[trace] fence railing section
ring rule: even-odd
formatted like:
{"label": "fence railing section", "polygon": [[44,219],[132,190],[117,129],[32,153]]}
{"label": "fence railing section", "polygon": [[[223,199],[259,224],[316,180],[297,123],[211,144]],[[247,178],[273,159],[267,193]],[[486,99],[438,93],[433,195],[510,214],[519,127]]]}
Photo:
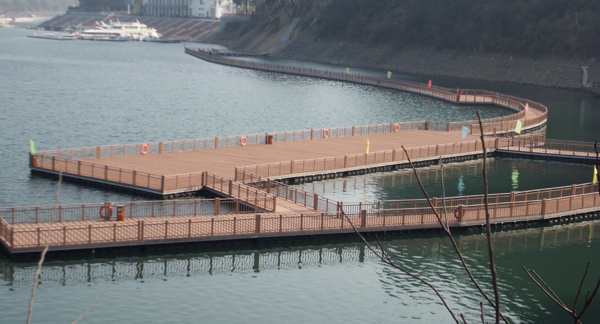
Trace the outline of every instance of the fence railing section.
{"label": "fence railing section", "polygon": [[526,152],[537,153],[560,155],[566,155],[588,157],[596,157],[596,152],[594,147],[594,143],[557,140],[546,139],[548,140],[529,140],[519,141],[516,143],[508,141],[499,146],[498,149]]}
{"label": "fence railing section", "polygon": [[[484,120],[484,131],[509,132],[515,129],[512,125],[521,119],[525,128],[547,120],[547,109],[544,105],[521,98],[483,90],[459,89],[456,92],[452,89],[434,86],[430,87],[419,83],[394,79],[379,78],[365,75],[298,67],[240,60],[218,55],[212,55],[212,51],[206,51],[198,49],[194,50],[186,47],[185,52],[201,59],[216,63],[245,68],[323,78],[367,84],[397,89],[429,96],[457,103],[470,104],[491,104],[506,107],[518,111],[518,113],[503,117],[488,119]],[[445,125],[445,130],[450,131],[460,130],[464,125],[472,129],[477,123],[476,119],[470,121],[450,122]],[[526,118],[525,106],[536,112],[536,117]],[[477,124],[475,132],[479,129]]]}
{"label": "fence railing section", "polygon": [[204,172],[205,176],[204,187],[208,188],[238,199],[256,208],[255,212],[259,212],[261,209],[270,212],[276,212],[276,196],[270,193],[242,183]]}
{"label": "fence railing section", "polygon": [[[339,212],[265,216],[260,214],[249,216],[214,218],[202,217],[184,220],[176,218],[164,220],[117,222],[107,223],[99,222],[95,225],[69,226],[58,224],[50,226],[49,245],[54,248],[74,246],[85,247],[102,246],[129,243],[143,244],[144,242],[177,241],[195,239],[230,238],[266,235],[281,235],[307,233],[331,233],[352,231],[352,225],[360,230],[438,227],[439,223],[431,208],[421,208],[366,210],[346,213],[348,220]],[[589,193],[575,196],[548,199],[495,203],[490,205],[490,215],[492,222],[532,219],[549,218],[556,214],[600,206],[599,193]],[[40,248],[45,245],[45,232],[37,228],[19,227],[11,226],[0,220],[0,235],[5,244],[14,251]],[[482,223],[485,219],[485,210],[483,205],[460,206],[456,214],[452,207],[447,207],[448,222],[451,226]],[[443,208],[437,207],[437,212],[443,216]]]}
{"label": "fence railing section", "polygon": [[[258,176],[267,178],[280,177],[294,174],[311,173],[377,165],[386,164],[408,160],[405,152],[401,149],[392,150],[333,157],[283,162],[242,167],[236,169],[235,179],[243,183],[252,183],[254,179],[253,177]],[[408,156],[413,160],[415,160],[446,155],[460,154],[481,151],[482,148],[481,141],[462,142],[449,144],[441,144],[428,146],[407,148]],[[496,143],[496,139],[488,139],[485,146],[495,150]]]}
{"label": "fence railing section", "polygon": [[[561,187],[549,188],[517,192],[493,194],[488,194],[488,204],[495,204],[531,201],[537,201],[545,199],[552,199],[596,193],[598,193],[598,184],[587,183]],[[371,211],[395,209],[428,208],[429,205],[426,199],[404,199],[402,200],[394,200],[363,202],[340,202],[340,208],[346,212],[353,213],[363,210]],[[446,206],[454,209],[459,205],[467,206],[480,205],[484,205],[484,195],[472,195],[468,196],[446,197],[445,202]],[[432,202],[433,206],[443,208],[443,202],[441,198],[433,197]]]}
{"label": "fence railing section", "polygon": [[[198,199],[151,201],[111,202],[108,207],[103,203],[95,203],[75,205],[14,207],[0,208],[0,218],[8,224],[34,224],[54,222],[60,223],[67,222],[96,221],[104,221],[107,212],[111,214],[110,220],[115,220],[117,216],[117,207],[123,208],[123,215],[125,219],[155,218],[162,217],[205,216],[229,215],[252,213],[256,213],[258,209],[253,205],[249,205],[247,199],[225,198],[218,198],[214,199]],[[258,200],[260,205],[271,205],[273,201],[265,202],[266,198],[264,194],[262,197],[254,197],[253,202]],[[262,206],[258,211],[263,211]]]}
{"label": "fence railing section", "polygon": [[244,146],[249,145],[261,145],[266,144],[266,138],[265,134],[254,134],[250,135],[244,135],[187,140],[154,142],[125,144],[121,145],[109,145],[92,147],[76,148],[56,150],[39,151],[36,155],[40,158],[50,158],[53,156],[61,159],[74,160],[91,160],[96,159],[159,154],[188,152],[213,149]]}

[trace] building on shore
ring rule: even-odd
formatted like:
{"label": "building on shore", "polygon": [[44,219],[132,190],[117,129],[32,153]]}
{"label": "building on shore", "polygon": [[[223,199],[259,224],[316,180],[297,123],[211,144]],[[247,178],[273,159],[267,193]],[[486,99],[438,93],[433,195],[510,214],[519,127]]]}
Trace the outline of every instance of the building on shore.
{"label": "building on shore", "polygon": [[233,13],[233,0],[144,0],[144,7],[143,11],[146,16],[166,17],[186,17],[205,18],[218,19],[224,14]]}

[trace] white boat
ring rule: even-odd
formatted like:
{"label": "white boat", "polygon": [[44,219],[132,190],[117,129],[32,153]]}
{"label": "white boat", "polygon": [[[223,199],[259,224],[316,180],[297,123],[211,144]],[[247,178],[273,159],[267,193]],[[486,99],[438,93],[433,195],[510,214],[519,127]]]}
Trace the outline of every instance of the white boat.
{"label": "white boat", "polygon": [[75,40],[78,38],[77,35],[73,34],[68,34],[48,33],[44,33],[39,35],[37,34],[31,35],[27,37],[32,38],[47,39],[54,40]]}
{"label": "white boat", "polygon": [[136,20],[136,22],[127,22],[123,23],[119,22],[113,23],[111,19],[111,24],[107,24],[103,22],[97,23],[96,21],[94,29],[86,29],[80,32],[79,35],[80,39],[91,40],[96,40],[110,38],[119,41],[123,41],[123,38],[127,38],[133,40],[138,40],[153,37],[159,38],[160,36],[154,28],[148,28],[147,25],[143,24]]}

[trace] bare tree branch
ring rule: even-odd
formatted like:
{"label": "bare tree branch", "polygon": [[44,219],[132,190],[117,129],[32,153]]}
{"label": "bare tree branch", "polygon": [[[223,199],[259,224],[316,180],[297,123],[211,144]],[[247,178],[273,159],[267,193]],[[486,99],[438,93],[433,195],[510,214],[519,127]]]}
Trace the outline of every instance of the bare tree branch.
{"label": "bare tree branch", "polygon": [[77,323],[86,316],[88,312],[92,310],[100,301],[103,298],[99,298],[96,302],[89,307],[77,320],[72,323],[72,324],[76,324]]}
{"label": "bare tree branch", "polygon": [[575,311],[576,313],[578,301],[580,294],[582,290],[582,287],[589,270],[590,261],[589,261],[586,266],[586,268],[583,276],[580,282],[579,288],[575,298],[574,305],[572,309],[574,313]]}
{"label": "bare tree branch", "polygon": [[436,288],[431,284],[425,280],[392,262],[385,252],[381,244],[377,239],[380,249],[382,250],[382,254],[378,253],[357,229],[351,220],[343,210],[339,210],[342,214],[348,221],[355,232],[372,252],[382,261],[387,264],[399,270],[429,287],[438,297],[441,301],[444,306],[457,324],[460,323],[444,299]]}
{"label": "bare tree branch", "polygon": [[[418,183],[424,195],[430,206],[440,225],[449,238],[456,253],[459,259],[472,282],[478,290],[483,297],[487,300],[492,307],[496,308],[495,304],[483,290],[477,281],[474,277],[471,271],[463,257],[461,252],[456,243],[449,229],[445,227],[443,222],[440,216],[437,212],[432,203],[424,187],[408,153],[405,147],[401,146],[405,153],[413,171],[416,177]],[[509,323],[504,315],[500,314],[505,323]]]}
{"label": "bare tree branch", "polygon": [[30,324],[33,311],[33,306],[37,287],[39,282],[39,278],[43,262],[44,262],[47,251],[49,251],[51,226],[54,222],[56,214],[57,209],[59,204],[59,198],[61,189],[62,177],[62,170],[59,166],[59,177],[57,185],[57,190],[55,199],[55,203],[50,223],[48,224],[46,233],[45,242],[45,247],[41,254],[40,258],[38,262],[37,267],[34,278],[34,284],[32,290],[32,294],[30,300],[27,320],[27,324]]}
{"label": "bare tree branch", "polygon": [[487,162],[487,155],[484,136],[483,128],[479,110],[476,111],[478,119],[480,131],[480,136],[482,144],[483,156],[483,170],[484,192],[486,223],[486,232],[488,247],[489,262],[492,279],[492,284],[494,292],[496,316],[495,323],[498,324],[500,321],[500,300],[497,281],[497,273],[491,236],[491,230],[488,195],[488,189],[487,170],[486,166]]}

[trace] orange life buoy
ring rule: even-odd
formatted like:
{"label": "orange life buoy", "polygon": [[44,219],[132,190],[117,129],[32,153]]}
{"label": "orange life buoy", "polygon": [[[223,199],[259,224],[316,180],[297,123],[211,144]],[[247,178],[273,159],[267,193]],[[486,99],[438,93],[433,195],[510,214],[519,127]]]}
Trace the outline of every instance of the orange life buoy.
{"label": "orange life buoy", "polygon": [[323,136],[324,138],[328,138],[329,136],[329,129],[325,129],[324,131],[323,129]]}
{"label": "orange life buoy", "polygon": [[[454,211],[454,217],[457,221],[459,219],[458,215],[459,207],[461,205],[457,206],[456,207]],[[463,213],[462,213],[463,215],[461,216],[464,216],[466,211],[465,211],[463,207]]]}
{"label": "orange life buoy", "polygon": [[400,125],[396,123],[394,127],[394,131],[397,132],[399,132],[400,128]]}
{"label": "orange life buoy", "polygon": [[100,217],[104,219],[110,219],[113,213],[113,208],[110,206],[108,206],[108,215],[105,215],[103,212],[106,206],[102,206],[99,211]]}
{"label": "orange life buoy", "polygon": [[244,136],[240,138],[240,143],[242,146],[246,146],[248,142],[247,138]]}
{"label": "orange life buoy", "polygon": [[140,150],[143,155],[145,155],[149,153],[149,146],[146,144],[144,144],[142,145]]}

